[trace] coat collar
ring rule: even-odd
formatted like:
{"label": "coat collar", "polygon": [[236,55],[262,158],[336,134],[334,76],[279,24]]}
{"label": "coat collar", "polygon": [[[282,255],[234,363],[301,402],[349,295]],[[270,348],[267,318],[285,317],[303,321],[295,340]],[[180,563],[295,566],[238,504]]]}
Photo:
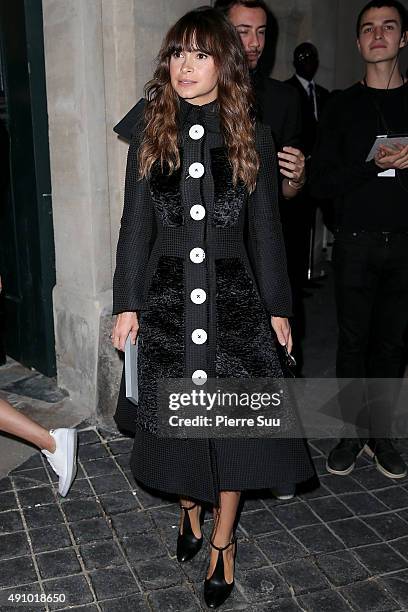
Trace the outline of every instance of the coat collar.
{"label": "coat collar", "polygon": [[219,104],[217,100],[201,106],[192,104],[179,97],[180,112],[179,117],[179,122],[182,129],[188,125],[188,127],[194,124],[198,124],[203,125],[204,128],[210,132],[219,133],[220,131]]}

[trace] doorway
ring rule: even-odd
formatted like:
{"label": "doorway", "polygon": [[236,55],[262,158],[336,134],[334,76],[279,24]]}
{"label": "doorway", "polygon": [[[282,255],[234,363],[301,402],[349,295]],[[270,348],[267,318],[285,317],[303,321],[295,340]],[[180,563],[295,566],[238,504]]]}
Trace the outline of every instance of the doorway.
{"label": "doorway", "polygon": [[16,360],[49,376],[55,376],[56,368],[52,297],[52,290],[55,284],[55,264],[48,135],[48,127],[43,37],[42,3],[37,0],[15,0],[0,3],[0,63],[2,88],[0,106],[1,117],[9,142],[9,162],[6,169],[2,158],[2,169],[8,176],[7,187],[3,192],[0,207],[0,245],[3,261],[3,294],[5,342],[7,353]]}

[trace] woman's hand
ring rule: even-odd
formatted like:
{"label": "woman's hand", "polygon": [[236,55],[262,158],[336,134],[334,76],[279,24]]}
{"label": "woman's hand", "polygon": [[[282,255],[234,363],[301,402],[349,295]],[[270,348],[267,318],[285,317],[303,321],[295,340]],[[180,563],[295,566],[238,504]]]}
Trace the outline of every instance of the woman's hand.
{"label": "woman's hand", "polygon": [[271,323],[276,335],[279,342],[282,346],[286,346],[289,353],[291,353],[293,346],[290,324],[287,318],[272,316],[271,319]]}
{"label": "woman's hand", "polygon": [[139,328],[138,318],[136,312],[124,312],[117,315],[115,324],[114,324],[111,337],[113,346],[120,351],[125,351],[125,343],[128,336],[130,334],[132,344],[135,344]]}

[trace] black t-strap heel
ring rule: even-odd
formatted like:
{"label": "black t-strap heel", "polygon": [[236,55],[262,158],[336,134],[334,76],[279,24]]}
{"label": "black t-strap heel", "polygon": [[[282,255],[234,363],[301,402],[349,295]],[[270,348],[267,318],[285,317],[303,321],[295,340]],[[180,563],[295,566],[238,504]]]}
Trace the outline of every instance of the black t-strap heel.
{"label": "black t-strap heel", "polygon": [[[181,504],[179,505],[184,512],[182,527],[183,534],[179,532],[177,542],[177,558],[179,562],[183,563],[192,559],[200,550],[203,542],[203,536],[197,538],[194,534],[192,529],[189,515],[189,511],[196,507],[199,504],[195,503],[192,506],[186,507]],[[200,526],[201,524],[201,513],[200,515]]]}
{"label": "black t-strap heel", "polygon": [[[223,551],[227,549],[234,544],[236,544],[236,536],[234,535],[231,541],[225,547],[217,547],[210,539],[210,545],[219,552],[216,565],[211,577],[205,580],[204,585],[204,599],[208,607],[213,609],[218,607],[224,603],[231,593],[234,587],[234,579],[230,584],[225,581],[224,566]],[[235,545],[234,558],[234,570],[235,566],[236,546]]]}

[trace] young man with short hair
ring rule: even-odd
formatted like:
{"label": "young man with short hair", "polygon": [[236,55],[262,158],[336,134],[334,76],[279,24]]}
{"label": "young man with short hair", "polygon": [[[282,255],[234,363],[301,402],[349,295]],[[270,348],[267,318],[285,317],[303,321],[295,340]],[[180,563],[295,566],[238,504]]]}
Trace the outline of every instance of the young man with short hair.
{"label": "young man with short hair", "polygon": [[278,162],[283,179],[282,186],[282,194],[287,200],[295,197],[302,188],[305,182],[305,159],[300,147],[301,130],[300,107],[299,97],[290,86],[261,74],[258,68],[258,64],[265,46],[265,41],[269,9],[263,0],[215,0],[214,7],[224,13],[235,27],[241,38],[246,54],[251,73],[258,105],[263,123],[270,126],[278,154]]}
{"label": "young man with short hair", "polygon": [[[263,0],[216,0],[214,7],[223,12],[234,26],[240,36],[247,57],[261,121],[270,127],[275,143],[280,171],[283,178],[281,194],[287,200],[291,200],[301,191],[305,183],[305,156],[300,149],[302,132],[300,99],[298,94],[291,86],[263,75],[258,67],[265,45],[269,9]],[[297,274],[297,259],[303,255],[290,253],[288,224],[285,220],[285,210],[288,204],[284,202],[281,206],[282,221],[288,258],[288,269],[291,282],[295,318],[301,308],[298,288],[295,278]],[[290,483],[273,490],[273,494],[279,499],[284,500],[293,498],[295,494],[295,485]],[[295,337],[297,337],[297,331],[295,326]],[[288,210],[288,218],[292,215]]]}
{"label": "young man with short hair", "polygon": [[365,161],[378,135],[408,134],[408,84],[399,67],[399,55],[407,43],[407,12],[399,1],[374,0],[366,5],[359,15],[357,23],[357,45],[365,65],[365,76],[350,88],[337,94],[328,104],[319,125],[317,143],[312,164],[312,192],[317,197],[335,199],[336,228],[333,260],[339,332],[337,354],[337,378],[354,379],[353,384],[339,395],[344,421],[357,423],[366,393],[368,398],[367,438],[343,438],[329,454],[327,468],[330,473],[342,475],[350,473],[363,449],[374,458],[378,469],[389,478],[403,478],[407,473],[406,465],[390,440],[397,387],[396,381],[402,374],[403,362],[404,334],[408,324],[408,146],[399,145],[395,148],[381,146],[373,160]]}

